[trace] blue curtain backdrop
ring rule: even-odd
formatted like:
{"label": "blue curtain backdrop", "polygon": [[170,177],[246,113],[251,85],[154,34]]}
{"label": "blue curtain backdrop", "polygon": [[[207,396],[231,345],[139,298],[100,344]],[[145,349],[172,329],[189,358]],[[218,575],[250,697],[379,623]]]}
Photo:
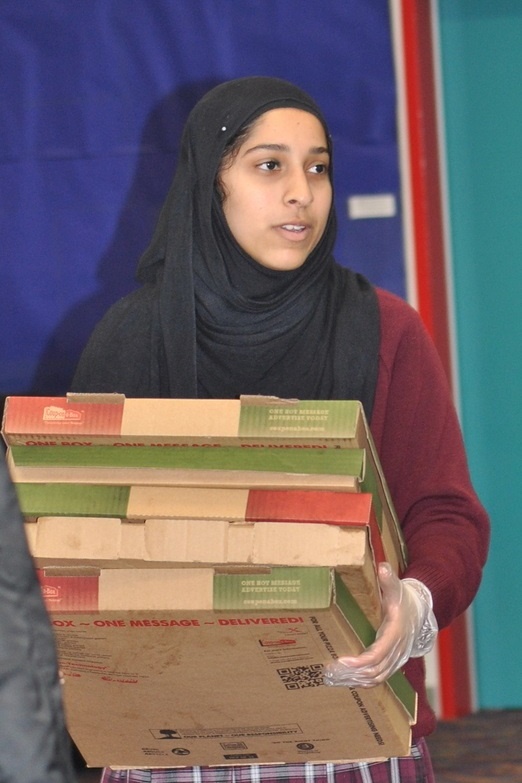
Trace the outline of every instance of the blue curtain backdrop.
{"label": "blue curtain backdrop", "polygon": [[[334,135],[336,198],[339,216],[338,261],[365,273],[373,282],[404,295],[404,281],[394,87],[388,0],[326,0],[320,4],[299,0],[59,0],[0,0],[0,71],[2,107],[0,114],[0,269],[0,394],[67,392],[77,358],[94,324],[113,301],[133,288],[136,263],[146,245],[173,173],[180,134],[189,109],[206,90],[224,79],[253,74],[275,75],[292,80],[310,92],[324,109]],[[398,203],[397,215],[389,218],[349,220],[346,206],[349,195],[393,193]]]}

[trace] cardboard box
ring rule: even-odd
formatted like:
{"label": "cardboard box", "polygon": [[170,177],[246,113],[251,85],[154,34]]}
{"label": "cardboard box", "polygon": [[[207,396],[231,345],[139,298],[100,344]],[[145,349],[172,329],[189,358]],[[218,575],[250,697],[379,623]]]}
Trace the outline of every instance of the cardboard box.
{"label": "cardboard box", "polygon": [[[340,578],[331,568],[319,569],[273,569],[271,573],[211,573],[211,569],[159,569],[159,583],[145,587],[132,571],[116,570],[106,579],[99,574],[98,593],[108,608],[121,600],[126,609],[106,609],[88,612],[51,612],[60,662],[65,677],[64,698],[69,731],[89,766],[138,767],[166,767],[194,765],[344,761],[381,758],[409,754],[411,724],[415,721],[416,696],[400,671],[384,684],[368,690],[326,687],[322,678],[324,664],[342,655],[356,653],[373,640],[374,632]],[[170,609],[129,609],[129,605],[153,603],[158,595],[163,606],[168,595],[173,602]],[[60,586],[44,584],[47,595]]]}
{"label": "cardboard box", "polygon": [[2,430],[6,443],[13,445],[125,445],[129,446],[158,445],[192,446],[209,444],[255,446],[273,446],[275,441],[279,446],[308,445],[315,447],[365,447],[368,434],[361,403],[357,401],[302,401],[263,396],[244,396],[239,400],[185,399],[128,399],[118,394],[69,394],[65,397],[42,397],[8,396],[5,403]]}
{"label": "cardboard box", "polygon": [[[222,510],[225,505],[229,510],[225,517],[230,518],[234,508],[247,496],[252,483],[257,479],[257,489],[269,490],[275,487],[284,487],[290,490],[301,488],[306,491],[328,490],[351,493],[372,493],[378,523],[389,561],[398,574],[405,566],[405,545],[390,506],[383,494],[383,486],[371,463],[367,462],[363,481],[347,475],[335,477],[316,474],[271,474],[269,481],[263,479],[260,472],[250,483],[251,471],[228,472],[230,483],[216,476],[225,474],[215,470],[207,480],[213,486],[160,486],[153,482],[143,485],[115,485],[72,483],[26,483],[15,480],[15,487],[22,512],[29,519],[45,516],[103,516],[142,520],[147,517],[210,517],[213,509]],[[190,512],[186,507],[192,505],[207,506],[198,513]],[[117,468],[106,471],[109,479],[117,480]],[[151,469],[143,477],[149,478]],[[215,500],[210,500],[213,491]]]}
{"label": "cardboard box", "polygon": [[367,473],[365,449],[243,449],[239,447],[194,448],[145,446],[141,447],[93,446],[89,448],[74,446],[49,446],[45,447],[11,446],[8,451],[8,465],[14,483],[41,483],[110,484],[135,485],[146,484],[180,486],[249,487],[304,486],[312,489],[323,487],[357,489],[364,481]]}
{"label": "cardboard box", "polygon": [[[315,490],[258,490],[194,487],[150,486],[107,486],[67,484],[15,484],[21,509],[27,519],[58,516],[71,517],[79,516],[117,518],[142,521],[148,517],[175,519],[224,519],[230,521],[259,521],[273,518],[282,502],[282,498],[301,496],[309,511],[303,515],[309,521],[317,521],[318,512],[325,520],[334,513],[334,519],[342,519],[341,510],[354,504],[353,494],[371,494],[377,521],[387,559],[398,574],[404,568],[403,549],[395,534],[395,529],[380,502],[379,493],[351,493]],[[318,502],[322,507],[315,510],[316,516],[314,520],[309,518],[314,504]],[[290,514],[286,521],[295,521],[297,517]]]}
{"label": "cardboard box", "polygon": [[[382,618],[380,596],[375,565],[387,559],[373,509],[371,494],[361,494],[344,496],[331,493],[283,492],[262,493],[259,502],[251,498],[249,518],[234,522],[214,519],[150,519],[141,524],[115,519],[84,517],[49,517],[25,524],[29,545],[37,567],[46,568],[57,566],[96,566],[100,568],[149,567],[195,564],[202,565],[335,566],[373,626],[378,627]],[[257,516],[265,521],[254,521]]]}
{"label": "cardboard box", "polygon": [[[274,397],[246,396],[238,400],[204,400],[128,399],[118,394],[98,395],[69,394],[65,397],[8,397],[5,406],[2,431],[6,443],[14,445],[83,447],[103,444],[123,447],[162,446],[169,445],[174,447],[233,446],[249,450],[262,448],[273,449],[365,449],[365,464],[363,491],[371,491],[378,506],[377,513],[383,535],[389,539],[397,552],[398,571],[403,571],[407,560],[407,550],[361,403],[353,400],[318,401],[286,400]],[[339,487],[323,473],[299,482],[293,473],[294,482],[309,489]],[[57,511],[39,509],[35,514],[78,513],[120,515],[117,510]],[[156,467],[153,473],[148,469],[143,483],[164,484],[163,468]],[[96,468],[81,468],[81,481],[99,481],[100,475]],[[124,469],[112,470],[113,479],[125,484]],[[28,481],[11,466],[13,482],[20,483]],[[264,487],[278,486],[272,473]],[[214,486],[221,486],[218,475],[214,472]],[[72,461],[72,453],[64,459],[69,466]],[[57,473],[53,470],[51,481],[56,482]]]}

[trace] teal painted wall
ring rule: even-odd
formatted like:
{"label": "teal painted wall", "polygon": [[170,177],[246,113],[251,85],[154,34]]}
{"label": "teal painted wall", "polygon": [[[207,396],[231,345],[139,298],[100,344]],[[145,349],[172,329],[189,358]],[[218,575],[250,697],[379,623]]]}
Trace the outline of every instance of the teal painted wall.
{"label": "teal painted wall", "polygon": [[462,421],[474,482],[492,518],[492,548],[485,575],[474,609],[479,708],[522,708],[522,416],[520,411],[522,394],[522,0],[439,0],[438,9],[441,49],[449,195],[451,244],[453,259]]}

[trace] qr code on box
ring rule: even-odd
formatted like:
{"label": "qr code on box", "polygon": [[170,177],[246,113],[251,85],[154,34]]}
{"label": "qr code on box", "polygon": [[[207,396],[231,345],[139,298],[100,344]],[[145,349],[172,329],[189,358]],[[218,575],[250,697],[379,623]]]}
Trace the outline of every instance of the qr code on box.
{"label": "qr code on box", "polygon": [[277,672],[286,689],[290,690],[294,690],[313,687],[317,687],[323,685],[323,664],[312,664],[314,665],[280,668]]}

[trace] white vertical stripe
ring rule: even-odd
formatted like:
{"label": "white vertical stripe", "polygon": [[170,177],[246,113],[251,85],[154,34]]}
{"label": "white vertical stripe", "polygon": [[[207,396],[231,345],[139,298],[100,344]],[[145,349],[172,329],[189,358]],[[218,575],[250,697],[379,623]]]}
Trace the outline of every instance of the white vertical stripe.
{"label": "white vertical stripe", "polygon": [[307,762],[304,766],[305,777],[306,783],[314,783],[315,776],[314,775],[315,765],[311,763]]}
{"label": "white vertical stripe", "polygon": [[398,758],[391,758],[390,761],[391,783],[400,783],[399,762]]}
{"label": "white vertical stripe", "polygon": [[361,778],[363,782],[364,783],[373,783],[371,774],[367,763],[361,763],[360,772],[361,770]]}
{"label": "white vertical stripe", "polygon": [[441,208],[446,287],[448,327],[448,341],[450,353],[451,374],[454,402],[458,411],[460,407],[459,371],[457,358],[458,346],[456,326],[453,263],[450,216],[450,196],[448,182],[445,118],[443,94],[443,83],[438,3],[437,0],[430,0],[430,9],[432,40],[435,108],[436,124],[436,132],[439,161],[439,176],[441,196]]}
{"label": "white vertical stripe", "polygon": [[404,55],[404,44],[402,22],[403,9],[401,0],[389,0],[389,5],[392,37],[395,78],[397,97],[397,122],[398,144],[402,209],[402,222],[407,301],[414,307],[418,308],[418,294],[415,255],[415,244],[413,218],[409,134]]}
{"label": "white vertical stripe", "polygon": [[260,770],[260,766],[258,765],[251,765],[250,768],[250,775],[251,783],[260,783],[261,777]]}
{"label": "white vertical stripe", "polygon": [[332,763],[327,763],[326,766],[326,777],[327,783],[335,783],[335,777],[334,764]]}

